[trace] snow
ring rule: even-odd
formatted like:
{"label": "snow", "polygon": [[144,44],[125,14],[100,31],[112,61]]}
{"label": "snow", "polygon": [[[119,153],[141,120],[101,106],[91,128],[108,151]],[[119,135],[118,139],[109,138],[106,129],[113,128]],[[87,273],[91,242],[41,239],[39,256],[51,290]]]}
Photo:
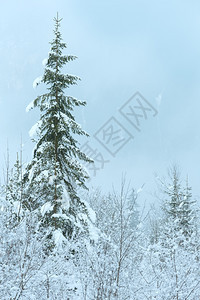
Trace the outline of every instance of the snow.
{"label": "snow", "polygon": [[48,170],[43,170],[42,172],[42,176],[49,177],[49,173]]}
{"label": "snow", "polygon": [[37,86],[38,85],[41,83],[43,76],[40,76],[36,78],[33,83],[33,88],[35,89]]}
{"label": "snow", "polygon": [[42,216],[46,215],[44,214],[52,210],[53,208],[53,207],[50,202],[46,202],[41,208],[41,212]]}
{"label": "snow", "polygon": [[45,58],[44,60],[43,58],[42,64],[45,68],[46,64],[47,66],[48,58]]}
{"label": "snow", "polygon": [[28,177],[29,181],[33,180],[32,179],[33,173],[33,167],[32,167],[29,172]]}
{"label": "snow", "polygon": [[52,217],[57,218],[62,218],[67,220],[71,220],[70,219],[66,214],[58,213],[56,213],[52,215]]}
{"label": "snow", "polygon": [[89,232],[90,238],[96,242],[98,241],[100,234],[100,230],[90,222],[89,223]]}
{"label": "snow", "polygon": [[30,103],[29,104],[26,108],[26,112],[28,112],[32,109],[34,108],[34,101],[33,101]]}
{"label": "snow", "polygon": [[14,201],[13,204],[13,206],[15,213],[18,213],[20,209],[21,204],[20,201]]}
{"label": "snow", "polygon": [[[183,201],[179,204],[179,208],[180,208],[184,205],[184,201]],[[185,199],[184,198],[184,200],[185,200]]]}
{"label": "snow", "polygon": [[39,121],[35,124],[33,125],[29,132],[29,135],[32,139],[33,136],[37,135],[37,131],[38,131],[41,124],[42,123],[41,120]]}
{"label": "snow", "polygon": [[84,213],[79,213],[78,215],[79,219],[85,221],[83,222],[87,222],[88,219],[86,214]]}
{"label": "snow", "polygon": [[142,229],[143,227],[143,223],[141,221],[137,226],[138,229]]}
{"label": "snow", "polygon": [[143,189],[141,188],[140,187],[137,191],[137,194],[141,193]]}
{"label": "snow", "polygon": [[66,210],[68,210],[70,205],[70,198],[68,193],[65,188],[63,188],[62,201],[62,207]]}
{"label": "snow", "polygon": [[53,175],[49,177],[49,182],[52,186],[53,185],[56,178],[55,175]]}
{"label": "snow", "polygon": [[66,241],[66,239],[63,235],[61,231],[61,230],[58,229],[54,231],[53,236],[55,243],[55,244],[57,247],[61,246],[64,241]]}
{"label": "snow", "polygon": [[96,214],[94,210],[88,205],[87,208],[88,213],[89,217],[93,223],[96,221]]}
{"label": "snow", "polygon": [[136,193],[138,194],[142,192],[143,191],[144,183],[137,191]]}
{"label": "snow", "polygon": [[86,207],[88,214],[89,217],[92,222],[95,223],[96,219],[96,215],[95,211],[91,208],[87,201],[81,199],[81,202],[84,203],[84,204]]}

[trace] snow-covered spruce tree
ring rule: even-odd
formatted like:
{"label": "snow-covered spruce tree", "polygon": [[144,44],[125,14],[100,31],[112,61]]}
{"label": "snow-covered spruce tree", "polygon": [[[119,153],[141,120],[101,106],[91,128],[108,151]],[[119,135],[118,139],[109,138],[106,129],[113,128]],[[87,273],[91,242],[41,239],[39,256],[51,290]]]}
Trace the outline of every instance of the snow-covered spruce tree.
{"label": "snow-covered spruce tree", "polygon": [[3,196],[4,194],[5,199],[12,210],[11,218],[9,222],[10,222],[12,227],[16,226],[22,217],[23,213],[22,207],[23,197],[23,183],[22,156],[22,150],[21,152],[20,159],[18,153],[17,154],[16,162],[15,163],[13,167],[10,171],[7,170],[8,173],[6,177],[7,177],[5,185],[2,187],[3,191]]}
{"label": "snow-covered spruce tree", "polygon": [[[164,196],[164,202],[162,206],[163,214],[158,217],[155,234],[150,236],[150,242],[143,254],[142,262],[139,267],[139,277],[141,274],[141,279],[138,285],[138,294],[136,298],[140,299],[143,294],[143,298],[154,299],[198,299],[200,285],[199,276],[199,268],[198,233],[196,229],[197,220],[195,217],[196,212],[195,207],[195,202],[192,197],[191,190],[187,180],[185,188],[182,184],[180,175],[176,166],[169,171],[169,182],[161,181],[161,190]],[[154,213],[154,218],[157,216]]]}
{"label": "snow-covered spruce tree", "polygon": [[171,183],[164,186],[164,193],[166,196],[163,206],[164,216],[163,224],[164,232],[165,237],[163,237],[165,242],[173,239],[173,243],[180,245],[187,241],[192,240],[190,238],[195,230],[195,207],[196,201],[192,200],[191,188],[188,184],[188,179],[186,182],[186,187],[182,187],[180,179],[180,175],[175,165],[170,172]]}
{"label": "snow-covered spruce tree", "polygon": [[196,220],[197,222],[196,216],[197,218],[196,211],[196,199],[195,201],[192,197],[192,189],[189,185],[188,181],[188,177],[187,176],[186,183],[186,184],[183,190],[182,202],[181,202],[180,206],[180,210],[182,218],[181,219],[181,225],[184,236],[187,238],[191,237],[191,235],[195,234],[196,230]]}
{"label": "snow-covered spruce tree", "polygon": [[68,62],[73,61],[77,57],[69,55],[63,55],[62,52],[67,46],[62,40],[61,34],[59,29],[61,20],[58,17],[54,19],[55,23],[54,37],[45,67],[44,74],[40,79],[40,82],[36,79],[37,85],[41,82],[46,85],[47,92],[37,97],[27,108],[27,110],[36,107],[40,109],[40,119],[34,126],[37,133],[36,145],[34,151],[33,158],[27,168],[25,179],[29,199],[24,204],[31,210],[37,209],[41,214],[41,223],[43,228],[50,230],[50,236],[54,241],[58,239],[70,238],[80,232],[87,232],[89,219],[87,204],[81,201],[77,191],[78,187],[87,188],[85,184],[88,175],[81,162],[93,162],[80,149],[77,141],[74,137],[75,134],[89,136],[75,120],[75,118],[72,113],[75,106],[84,106],[86,102],[78,100],[70,96],[65,95],[65,89],[76,84],[79,78],[75,76],[61,73],[62,69]]}

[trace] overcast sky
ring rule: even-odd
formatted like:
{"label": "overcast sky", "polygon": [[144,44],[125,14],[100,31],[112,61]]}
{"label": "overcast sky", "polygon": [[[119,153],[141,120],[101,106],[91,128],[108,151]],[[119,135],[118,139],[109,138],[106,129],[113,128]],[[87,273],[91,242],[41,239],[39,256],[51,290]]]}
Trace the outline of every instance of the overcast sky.
{"label": "overcast sky", "polygon": [[[126,173],[127,177],[136,189],[145,183],[143,198],[149,199],[149,193],[153,193],[155,178],[154,174],[165,175],[169,166],[174,163],[179,164],[184,178],[188,173],[190,183],[193,187],[194,195],[200,194],[199,180],[200,174],[200,49],[200,1],[151,1],[133,0],[117,1],[111,0],[91,1],[72,0],[53,1],[45,0],[1,1],[0,36],[0,144],[0,164],[3,169],[7,142],[9,146],[11,164],[15,160],[16,154],[20,147],[21,134],[23,141],[23,154],[25,163],[30,160],[33,146],[28,133],[30,129],[39,118],[38,111],[25,112],[27,105],[43,91],[40,87],[34,90],[32,85],[35,78],[43,74],[42,60],[46,57],[50,47],[49,43],[53,36],[53,20],[57,12],[63,18],[61,30],[63,38],[67,45],[66,54],[74,54],[79,58],[67,66],[64,71],[80,76],[82,80],[78,85],[70,89],[66,93],[88,102],[84,109],[77,109],[75,113],[77,120],[91,136],[86,146],[96,150],[95,155],[97,171],[90,170],[92,180],[90,184],[95,186],[99,185],[106,191],[119,184],[122,173]],[[139,116],[139,131],[136,125],[136,118],[126,112],[139,104],[137,96],[130,99],[137,91],[143,96],[139,101],[149,108]],[[110,130],[117,132],[111,136]],[[102,158],[106,161],[103,166]]]}

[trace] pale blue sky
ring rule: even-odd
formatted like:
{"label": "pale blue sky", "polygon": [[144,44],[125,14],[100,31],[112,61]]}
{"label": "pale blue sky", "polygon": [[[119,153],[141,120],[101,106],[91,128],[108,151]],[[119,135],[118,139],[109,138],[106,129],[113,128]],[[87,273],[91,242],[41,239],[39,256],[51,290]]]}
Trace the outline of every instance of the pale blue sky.
{"label": "pale blue sky", "polygon": [[[134,1],[129,0],[121,1],[88,1],[75,0],[45,1],[37,0],[31,1],[20,0],[1,2],[0,35],[0,63],[1,67],[0,80],[0,162],[3,167],[7,140],[9,145],[11,161],[14,161],[15,155],[20,143],[20,135],[22,134],[24,146],[24,160],[28,161],[31,157],[31,150],[33,146],[27,133],[39,117],[38,111],[25,113],[26,106],[42,91],[41,87],[35,90],[32,87],[33,80],[43,72],[42,60],[46,57],[49,50],[49,42],[52,38],[53,23],[52,19],[58,11],[63,20],[61,29],[64,39],[68,44],[67,53],[77,55],[78,59],[67,67],[66,72],[80,76],[82,80],[79,85],[70,89],[67,93],[87,101],[87,107],[76,113],[78,122],[91,134],[90,144],[105,156],[110,162],[106,164],[104,169],[97,172],[97,176],[91,180],[93,185],[102,185],[105,190],[111,189],[112,184],[119,184],[121,174],[126,172],[133,185],[137,188],[145,182],[145,196],[148,200],[148,193],[152,192],[155,172],[161,175],[165,174],[168,166],[175,162],[179,164],[184,176],[188,173],[195,195],[200,193],[199,183],[200,151],[200,84],[200,1]],[[113,115],[123,126],[135,136],[134,140],[129,141],[117,154],[114,158],[91,136]],[[139,134],[123,117],[118,110],[137,90],[158,110],[158,115],[145,121]],[[158,98],[162,100],[158,107]]]}

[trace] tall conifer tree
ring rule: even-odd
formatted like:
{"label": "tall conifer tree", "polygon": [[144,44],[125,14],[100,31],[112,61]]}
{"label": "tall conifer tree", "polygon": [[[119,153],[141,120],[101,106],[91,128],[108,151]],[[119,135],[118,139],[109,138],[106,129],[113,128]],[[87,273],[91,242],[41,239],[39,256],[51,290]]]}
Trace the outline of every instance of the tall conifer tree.
{"label": "tall conifer tree", "polygon": [[54,40],[53,39],[43,75],[40,80],[36,80],[37,85],[41,82],[45,84],[47,88],[47,92],[39,96],[28,106],[28,110],[34,107],[38,107],[40,111],[40,119],[36,124],[37,138],[32,161],[28,166],[25,179],[28,184],[29,202],[25,204],[31,209],[39,209],[44,227],[51,228],[58,232],[66,237],[70,237],[78,231],[83,231],[87,230],[87,222],[88,214],[86,206],[80,199],[77,191],[78,187],[86,188],[85,181],[89,177],[81,162],[93,162],[80,149],[77,141],[74,137],[75,134],[80,135],[88,135],[75,120],[75,118],[72,113],[75,106],[84,106],[86,102],[75,99],[74,97],[65,95],[65,90],[71,86],[77,84],[79,77],[62,73],[62,69],[68,62],[73,61],[77,57],[69,55],[63,55],[62,51],[66,48],[66,44],[62,40],[60,29],[60,25],[61,19],[55,18]]}

